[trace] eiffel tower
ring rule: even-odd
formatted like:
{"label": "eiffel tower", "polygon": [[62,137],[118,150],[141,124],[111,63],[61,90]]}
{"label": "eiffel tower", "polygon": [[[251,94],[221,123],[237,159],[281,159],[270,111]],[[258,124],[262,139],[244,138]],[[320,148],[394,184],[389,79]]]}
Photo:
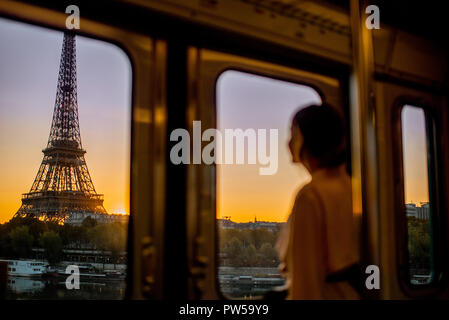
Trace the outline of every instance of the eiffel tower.
{"label": "eiffel tower", "polygon": [[44,156],[40,167],[29,192],[22,195],[22,205],[14,217],[33,217],[46,221],[55,221],[61,223],[65,221],[73,214],[81,213],[85,215],[100,214],[107,214],[103,204],[103,195],[96,192],[83,155],[87,152],[82,148],[78,112],[76,64],[76,49],[75,34],[65,31],[63,42],[55,103],[51,128],[47,145],[43,152]]}

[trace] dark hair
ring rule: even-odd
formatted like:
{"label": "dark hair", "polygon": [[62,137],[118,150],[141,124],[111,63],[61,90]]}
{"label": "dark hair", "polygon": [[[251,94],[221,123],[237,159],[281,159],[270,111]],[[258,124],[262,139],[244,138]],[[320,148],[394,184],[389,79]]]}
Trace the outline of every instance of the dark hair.
{"label": "dark hair", "polygon": [[304,139],[303,150],[307,150],[311,155],[317,158],[321,167],[335,167],[345,162],[346,158],[345,133],[343,120],[337,110],[325,102],[323,105],[312,105],[301,109],[293,116],[293,125],[299,127]]}

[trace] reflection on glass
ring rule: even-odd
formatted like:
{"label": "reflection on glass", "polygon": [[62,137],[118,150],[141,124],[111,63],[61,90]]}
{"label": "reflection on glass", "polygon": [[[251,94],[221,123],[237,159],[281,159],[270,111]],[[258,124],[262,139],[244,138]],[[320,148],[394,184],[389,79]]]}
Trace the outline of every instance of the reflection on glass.
{"label": "reflection on glass", "polygon": [[[278,129],[278,169],[275,175],[259,175],[260,164],[236,164],[217,164],[217,219],[219,236],[218,273],[221,292],[228,296],[238,298],[260,296],[274,287],[284,285],[284,280],[277,269],[279,262],[275,246],[280,229],[288,217],[292,205],[293,197],[298,188],[310,181],[310,176],[305,169],[292,164],[288,147],[291,118],[299,107],[322,102],[319,94],[311,87],[237,71],[225,71],[217,81],[217,127],[222,133],[226,129],[267,129]],[[249,152],[253,151],[247,142]],[[269,140],[267,133],[267,146]]]}
{"label": "reflection on glass", "polygon": [[[131,70],[129,60],[120,49],[104,42],[7,20],[0,18],[0,43],[9,43],[0,50],[0,148],[2,155],[0,159],[0,262],[8,267],[8,299],[123,299],[127,264],[126,242],[128,217],[129,145]],[[80,275],[71,278],[71,283],[80,283],[69,288],[66,284],[70,272]]]}
{"label": "reflection on glass", "polygon": [[428,155],[426,121],[425,114],[422,108],[407,105],[402,108],[402,135],[405,203],[408,232],[408,251],[410,283],[415,285],[431,283],[432,279],[433,270],[432,261],[432,253],[431,220],[432,216],[431,205],[429,198]]}

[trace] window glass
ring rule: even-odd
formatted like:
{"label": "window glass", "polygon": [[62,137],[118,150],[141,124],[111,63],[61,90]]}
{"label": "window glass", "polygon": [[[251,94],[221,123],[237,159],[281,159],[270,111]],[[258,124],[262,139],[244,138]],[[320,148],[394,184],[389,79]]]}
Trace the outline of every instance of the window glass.
{"label": "window glass", "polygon": [[[311,180],[305,168],[292,164],[288,146],[291,118],[296,110],[314,103],[322,103],[319,94],[311,87],[238,71],[229,70],[223,73],[219,78],[217,84],[217,127],[222,134],[229,129],[241,129],[254,139],[252,144],[249,137],[245,142],[245,164],[237,164],[237,160],[232,164],[217,164],[217,218],[219,243],[218,262],[218,275],[221,292],[227,296],[237,298],[249,298],[262,295],[274,287],[283,285],[284,281],[278,270],[279,259],[275,247],[279,232],[289,216],[294,197],[299,188]],[[277,161],[276,172],[272,163],[263,165],[255,152],[265,145],[265,151],[271,150],[270,129],[277,130],[277,153],[273,159]],[[265,140],[261,141],[258,135],[259,129],[265,129]],[[261,169],[271,167],[270,174],[261,174]],[[254,162],[250,162],[252,152]],[[234,152],[238,152],[234,143]]]}
{"label": "window glass", "polygon": [[114,45],[101,41],[4,19],[0,19],[0,119],[0,226],[0,261],[8,264],[8,299],[119,299],[124,297],[127,260],[126,246],[129,199],[131,76],[130,61],[123,51]]}
{"label": "window glass", "polygon": [[429,197],[429,151],[426,123],[426,116],[424,110],[415,106],[405,105],[402,110],[402,133],[404,185],[405,205],[406,211],[408,243],[409,280],[411,284],[418,285],[431,283],[433,279],[433,257],[432,252],[433,248],[432,239],[432,204]]}

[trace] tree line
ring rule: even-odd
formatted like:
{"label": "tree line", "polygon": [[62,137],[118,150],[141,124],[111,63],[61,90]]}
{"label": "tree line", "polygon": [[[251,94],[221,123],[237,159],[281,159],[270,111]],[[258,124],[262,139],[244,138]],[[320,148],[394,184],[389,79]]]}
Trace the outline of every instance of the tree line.
{"label": "tree line", "polygon": [[431,244],[430,225],[429,220],[425,219],[419,219],[415,217],[407,217],[408,235],[408,253],[410,268],[414,270],[418,273],[429,273],[431,266]]}
{"label": "tree line", "polygon": [[220,264],[221,266],[244,267],[276,267],[279,263],[279,258],[275,246],[279,233],[279,229],[272,231],[264,228],[252,229],[244,229],[231,228],[227,229],[219,229]]}
{"label": "tree line", "polygon": [[[7,258],[32,258],[35,254],[32,249],[37,248],[43,249],[45,258],[52,264],[58,263],[63,258],[63,249],[83,249],[90,248],[109,252],[114,261],[126,249],[127,225],[120,223],[99,223],[94,219],[87,217],[80,227],[66,224],[62,225],[52,222],[46,222],[30,217],[15,217],[8,222],[0,225],[0,257]],[[228,229],[219,229],[219,251],[220,265],[224,266],[247,267],[276,267],[279,263],[278,255],[275,249],[275,245],[279,234],[279,230],[270,231],[264,228],[254,229],[244,229],[230,228]],[[431,245],[429,220],[423,220],[408,216],[408,248],[410,269],[425,271],[431,269],[431,258],[430,253]]]}
{"label": "tree line", "polygon": [[[272,232],[266,229],[247,229],[230,228],[226,229],[219,229],[219,257],[221,266],[248,267],[276,267],[279,263],[279,259],[275,247],[279,234],[279,229]],[[407,221],[408,229],[408,253],[410,269],[414,272],[421,273],[428,273],[431,268],[431,236],[429,220],[420,219],[413,217],[408,217]]]}
{"label": "tree line", "polygon": [[88,216],[83,222],[81,226],[76,226],[67,224],[61,225],[55,222],[41,221],[32,217],[15,217],[8,222],[0,225],[0,257],[9,258],[33,258],[35,254],[32,249],[36,248],[43,249],[45,257],[50,264],[55,264],[61,261],[63,257],[63,249],[95,249],[104,251],[108,251],[114,261],[118,258],[121,252],[125,251],[126,245],[127,225],[122,223],[100,223]]}

